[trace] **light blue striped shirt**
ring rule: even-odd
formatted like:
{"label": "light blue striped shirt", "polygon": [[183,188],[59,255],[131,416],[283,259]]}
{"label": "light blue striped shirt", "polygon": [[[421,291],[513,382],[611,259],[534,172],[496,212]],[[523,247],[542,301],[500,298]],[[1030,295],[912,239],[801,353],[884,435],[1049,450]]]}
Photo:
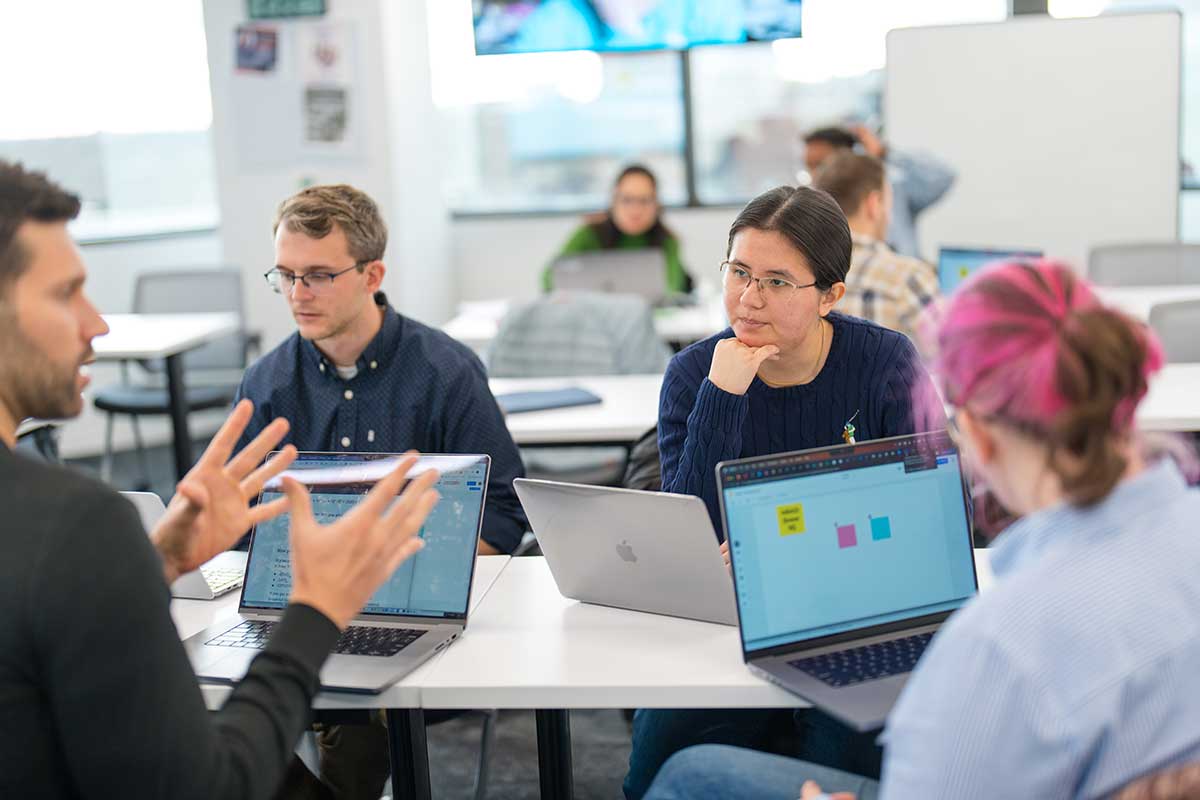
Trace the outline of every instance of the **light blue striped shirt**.
{"label": "light blue striped shirt", "polygon": [[882,738],[886,748],[881,797],[897,800],[948,798],[1096,798],[1105,796],[1139,776],[1177,762],[1200,760],[1200,491],[1189,490],[1174,463],[1167,460],[1122,483],[1103,501],[1089,510],[1063,505],[1023,518],[1002,534],[991,554],[996,585],[955,614],[934,639],[892,713]]}

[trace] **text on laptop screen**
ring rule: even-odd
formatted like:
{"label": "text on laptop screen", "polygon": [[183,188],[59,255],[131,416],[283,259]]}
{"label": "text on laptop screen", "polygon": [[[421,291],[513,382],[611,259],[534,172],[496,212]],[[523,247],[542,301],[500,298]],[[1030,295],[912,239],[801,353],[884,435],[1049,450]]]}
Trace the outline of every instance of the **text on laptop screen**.
{"label": "text on laptop screen", "polygon": [[993,262],[1014,259],[1035,259],[1041,257],[1042,252],[1033,250],[975,249],[960,248],[942,248],[939,252],[938,268],[939,284],[943,293],[948,294],[952,292],[969,277],[985,265]]}
{"label": "text on laptop screen", "polygon": [[723,465],[720,478],[728,537],[732,551],[743,644],[747,652],[955,609],[975,593],[975,576],[958,453],[943,432]]}
{"label": "text on laptop screen", "polygon": [[[405,562],[371,597],[361,613],[465,619],[488,472],[488,458],[481,456],[422,456],[409,474],[414,477],[426,468],[437,468],[441,474],[434,487],[441,497],[418,533],[426,547]],[[315,520],[326,525],[352,509],[373,484],[395,466],[398,457],[382,454],[301,454],[285,474],[309,486]],[[291,591],[291,575],[288,513],[258,525],[251,543],[242,601],[244,607],[284,609]],[[276,479],[264,491],[260,500],[263,504],[283,495]]]}

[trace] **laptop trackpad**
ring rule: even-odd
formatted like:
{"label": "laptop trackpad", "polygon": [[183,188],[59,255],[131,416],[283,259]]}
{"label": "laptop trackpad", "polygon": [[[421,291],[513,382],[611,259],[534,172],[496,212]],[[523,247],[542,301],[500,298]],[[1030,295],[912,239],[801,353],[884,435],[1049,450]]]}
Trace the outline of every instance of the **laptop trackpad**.
{"label": "laptop trackpad", "polygon": [[240,680],[245,674],[251,662],[261,650],[247,650],[219,647],[204,647],[194,658],[195,673],[200,677],[223,680]]}

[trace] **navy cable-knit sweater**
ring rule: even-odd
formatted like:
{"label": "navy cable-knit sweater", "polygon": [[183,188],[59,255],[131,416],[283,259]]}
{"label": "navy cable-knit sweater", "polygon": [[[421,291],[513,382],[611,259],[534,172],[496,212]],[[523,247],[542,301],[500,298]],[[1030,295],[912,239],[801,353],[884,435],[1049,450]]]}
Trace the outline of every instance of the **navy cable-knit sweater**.
{"label": "navy cable-knit sweater", "polygon": [[744,396],[724,392],[707,379],[717,341],[734,336],[731,328],[678,352],[668,366],[660,394],[658,437],[663,491],[700,496],[706,504],[719,540],[724,540],[716,491],[715,466],[722,461],[841,444],[844,426],[853,416],[857,442],[912,433],[918,428],[914,413],[914,396],[934,397],[932,384],[913,345],[904,335],[867,321],[835,313],[827,315],[834,330],[829,356],[819,374],[809,384],[773,389],[756,376]]}

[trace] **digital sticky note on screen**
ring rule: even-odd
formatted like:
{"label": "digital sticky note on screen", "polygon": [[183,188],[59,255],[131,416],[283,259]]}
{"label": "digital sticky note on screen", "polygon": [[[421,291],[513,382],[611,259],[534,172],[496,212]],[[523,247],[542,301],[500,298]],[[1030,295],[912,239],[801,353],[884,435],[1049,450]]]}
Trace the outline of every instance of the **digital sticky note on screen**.
{"label": "digital sticky note on screen", "polygon": [[687,48],[698,45],[725,44],[799,37],[801,33],[801,0],[588,0],[475,0],[473,21],[476,54],[483,55],[579,50],[604,51],[631,51]]}
{"label": "digital sticky note on screen", "polygon": [[779,527],[780,536],[786,536],[804,533],[806,529],[802,503],[795,503],[787,505],[778,506],[776,510]]}

